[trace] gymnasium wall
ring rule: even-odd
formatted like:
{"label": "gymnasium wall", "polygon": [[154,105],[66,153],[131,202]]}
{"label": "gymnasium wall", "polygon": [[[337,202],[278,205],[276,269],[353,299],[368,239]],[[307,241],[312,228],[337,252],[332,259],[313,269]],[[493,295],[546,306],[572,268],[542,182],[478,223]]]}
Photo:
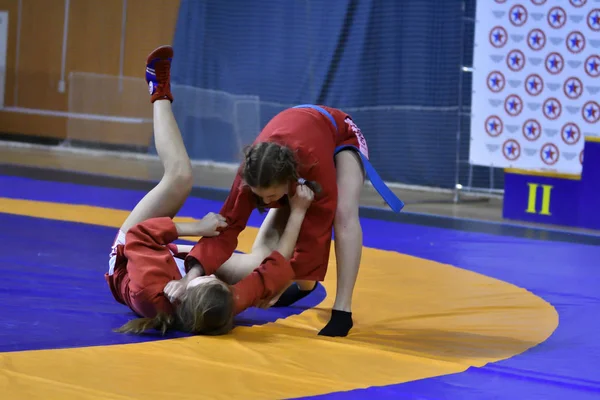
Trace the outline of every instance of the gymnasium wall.
{"label": "gymnasium wall", "polygon": [[[172,43],[180,0],[127,0],[126,5],[126,26],[122,30],[123,0],[70,0],[64,77],[67,82],[70,71],[87,72],[119,76],[121,62],[121,41],[124,34],[124,47],[122,70],[124,76],[143,77],[145,57],[156,45]],[[53,111],[67,111],[67,100],[68,86],[63,94],[58,91],[61,78],[63,43],[63,30],[65,18],[65,0],[0,0],[0,10],[9,12],[9,28],[6,82],[4,106]],[[35,135],[62,139],[66,137],[67,119],[62,117],[20,113],[0,110],[0,133]],[[21,6],[21,22],[18,30],[19,2]]]}

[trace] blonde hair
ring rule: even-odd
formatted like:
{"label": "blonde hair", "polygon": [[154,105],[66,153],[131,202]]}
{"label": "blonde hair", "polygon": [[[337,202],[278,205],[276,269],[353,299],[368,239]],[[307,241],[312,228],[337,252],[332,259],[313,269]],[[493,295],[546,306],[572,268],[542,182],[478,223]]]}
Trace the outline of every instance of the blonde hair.
{"label": "blonde hair", "polygon": [[230,332],[233,328],[233,314],[234,308],[232,292],[224,282],[216,280],[189,289],[185,298],[177,307],[173,316],[161,313],[152,318],[139,318],[128,322],[114,332],[139,334],[152,329],[160,331],[164,335],[170,328],[194,334],[211,335],[221,335]]}

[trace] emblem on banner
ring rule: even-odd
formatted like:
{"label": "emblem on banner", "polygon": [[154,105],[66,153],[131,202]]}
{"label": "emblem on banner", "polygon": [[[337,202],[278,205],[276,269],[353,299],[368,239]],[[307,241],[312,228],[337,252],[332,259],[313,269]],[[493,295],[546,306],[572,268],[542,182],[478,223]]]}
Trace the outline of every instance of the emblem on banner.
{"label": "emblem on banner", "polygon": [[582,115],[584,120],[589,123],[593,124],[597,123],[600,118],[600,106],[597,102],[593,101],[589,101],[584,104],[582,111]]}
{"label": "emblem on banner", "polygon": [[505,158],[511,161],[515,161],[516,160],[520,157],[521,153],[521,149],[519,144],[516,140],[512,139],[509,139],[504,142],[503,147],[503,154]]}
{"label": "emblem on banner", "polygon": [[599,32],[600,30],[600,9],[597,8],[590,11],[587,17],[587,24],[590,29],[594,31]]}
{"label": "emblem on banner", "polygon": [[548,98],[543,104],[543,110],[544,116],[550,120],[554,120],[560,117],[562,113],[562,106],[559,100],[555,98]]}
{"label": "emblem on banner", "polygon": [[504,107],[507,114],[514,117],[519,115],[523,109],[523,101],[518,95],[512,94],[505,99]]}
{"label": "emblem on banner", "polygon": [[564,143],[568,145],[572,145],[577,144],[581,137],[581,132],[579,128],[575,123],[569,122],[562,127],[561,132],[561,138],[563,139]]}
{"label": "emblem on banner", "polygon": [[596,55],[590,55],[586,60],[584,65],[586,74],[593,78],[600,76],[600,56]]}
{"label": "emblem on banner", "polygon": [[551,143],[547,143],[542,146],[540,152],[540,156],[542,160],[545,164],[550,166],[555,164],[558,162],[560,154],[558,148],[555,144]]}
{"label": "emblem on banner", "polygon": [[564,68],[564,59],[560,53],[553,52],[548,54],[545,61],[546,69],[550,74],[557,75],[561,73]]}
{"label": "emblem on banner", "polygon": [[488,117],[485,122],[485,129],[488,135],[493,136],[491,137],[496,137],[502,134],[503,130],[503,124],[502,120],[497,116],[493,115],[489,117]]}
{"label": "emblem on banner", "polygon": [[581,32],[577,31],[573,31],[567,36],[566,40],[566,44],[567,48],[571,53],[576,54],[580,53],[585,49],[586,43],[585,38]]}
{"label": "emblem on banner", "polygon": [[567,15],[565,11],[562,7],[552,7],[548,13],[547,19],[548,23],[551,27],[555,29],[559,29],[563,27],[566,23],[567,19]]}
{"label": "emblem on banner", "polygon": [[541,125],[537,120],[533,119],[529,119],[523,124],[522,131],[524,137],[529,141],[535,141],[541,137],[542,129]]}
{"label": "emblem on banner", "polygon": [[517,72],[523,69],[526,61],[524,53],[521,50],[515,49],[510,51],[507,55],[506,59],[507,65],[513,72]]}
{"label": "emblem on banner", "polygon": [[578,99],[583,93],[583,84],[579,78],[575,77],[571,77],[566,80],[563,86],[563,92],[569,99],[574,100]]}
{"label": "emblem on banner", "polygon": [[511,23],[515,26],[520,27],[524,25],[527,21],[528,17],[528,13],[526,8],[521,5],[517,4],[512,7],[509,12],[509,18]]}
{"label": "emblem on banner", "polygon": [[504,89],[506,82],[504,75],[499,71],[492,71],[488,76],[487,81],[487,85],[490,91],[497,93],[501,92]]}
{"label": "emblem on banner", "polygon": [[527,43],[530,48],[535,51],[541,50],[545,47],[546,43],[546,35],[542,30],[538,29],[534,29],[528,33],[528,38]]}
{"label": "emblem on banner", "polygon": [[506,29],[501,26],[496,26],[490,31],[489,38],[491,44],[496,48],[501,48],[505,46],[507,42],[508,38],[508,34],[506,31]]}
{"label": "emblem on banner", "polygon": [[544,87],[544,83],[541,77],[537,74],[531,74],[526,78],[525,83],[525,89],[529,95],[534,96],[538,96],[543,91]]}

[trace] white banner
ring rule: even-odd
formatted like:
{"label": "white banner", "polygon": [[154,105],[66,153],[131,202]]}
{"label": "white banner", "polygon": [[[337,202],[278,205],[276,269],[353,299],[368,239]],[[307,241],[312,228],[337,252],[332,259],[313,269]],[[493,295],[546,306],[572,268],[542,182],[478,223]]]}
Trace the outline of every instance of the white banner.
{"label": "white banner", "polygon": [[476,16],[471,127],[470,162],[476,165],[552,171],[563,173],[580,174],[583,160],[584,136],[600,136],[600,20],[600,0],[478,0]]}
{"label": "white banner", "polygon": [[8,12],[4,11],[0,11],[0,109],[4,107],[5,85],[6,80],[7,62],[7,53],[8,31]]}

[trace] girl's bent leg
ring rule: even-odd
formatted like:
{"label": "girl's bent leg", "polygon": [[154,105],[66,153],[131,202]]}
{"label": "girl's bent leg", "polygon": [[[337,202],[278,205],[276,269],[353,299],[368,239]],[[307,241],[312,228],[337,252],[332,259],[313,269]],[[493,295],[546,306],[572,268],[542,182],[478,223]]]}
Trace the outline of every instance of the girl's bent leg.
{"label": "girl's bent leg", "polygon": [[[153,90],[152,96],[154,136],[156,149],[164,169],[163,175],[159,183],[140,200],[121,227],[121,231],[125,233],[133,226],[148,219],[158,217],[174,217],[177,213],[191,192],[193,178],[191,164],[182,139],[180,131],[172,111],[170,85],[170,65],[173,54],[171,46],[157,48],[148,58],[146,79]],[[147,71],[154,70],[154,74]]]}

